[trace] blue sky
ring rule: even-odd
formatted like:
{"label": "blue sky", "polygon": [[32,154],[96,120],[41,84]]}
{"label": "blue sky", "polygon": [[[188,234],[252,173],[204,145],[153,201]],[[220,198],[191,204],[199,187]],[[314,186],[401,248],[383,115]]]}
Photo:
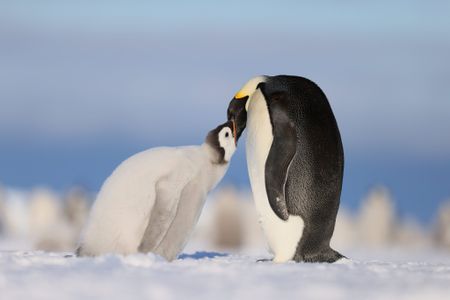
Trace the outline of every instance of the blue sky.
{"label": "blue sky", "polygon": [[[295,74],[308,77],[318,83],[328,96],[341,129],[347,160],[343,204],[355,208],[368,188],[377,184],[385,184],[391,189],[401,214],[416,216],[429,221],[440,202],[450,197],[450,85],[450,20],[447,16],[450,6],[446,1],[395,1],[362,2],[358,1],[322,1],[311,4],[295,1],[258,1],[213,3],[209,1],[186,2],[90,1],[1,1],[0,7],[0,180],[3,184],[28,188],[41,183],[63,190],[73,183],[83,183],[95,191],[118,162],[135,152],[157,145],[176,145],[201,143],[208,130],[224,120],[228,101],[244,82],[255,75]],[[247,187],[243,142],[224,181]]]}

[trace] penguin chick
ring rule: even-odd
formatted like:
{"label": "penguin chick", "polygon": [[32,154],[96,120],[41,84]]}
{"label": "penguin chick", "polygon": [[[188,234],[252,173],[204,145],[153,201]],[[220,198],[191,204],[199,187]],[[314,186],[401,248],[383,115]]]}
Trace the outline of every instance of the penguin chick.
{"label": "penguin chick", "polygon": [[95,256],[107,253],[128,254],[140,252],[152,252],[162,256],[171,262],[183,249],[198,220],[208,192],[215,187],[225,174],[232,156],[236,149],[236,131],[233,121],[228,121],[209,132],[204,143],[198,146],[170,147],[153,148],[134,155],[121,163],[104,183],[92,208],[89,219],[80,239],[77,256]]}

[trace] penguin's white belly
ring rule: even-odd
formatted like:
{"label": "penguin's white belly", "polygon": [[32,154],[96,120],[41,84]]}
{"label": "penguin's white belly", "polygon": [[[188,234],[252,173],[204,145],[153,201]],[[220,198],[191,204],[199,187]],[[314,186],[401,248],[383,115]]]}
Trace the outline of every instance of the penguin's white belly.
{"label": "penguin's white belly", "polygon": [[255,205],[259,215],[261,224],[267,239],[270,248],[274,255],[274,262],[284,262],[293,259],[297,245],[303,233],[304,223],[300,216],[290,216],[286,222],[280,219],[273,211],[269,203],[266,191],[265,178],[265,165],[273,140],[272,127],[268,110],[266,103],[260,91],[258,89],[249,101],[247,127],[247,140],[246,151],[249,174]]}

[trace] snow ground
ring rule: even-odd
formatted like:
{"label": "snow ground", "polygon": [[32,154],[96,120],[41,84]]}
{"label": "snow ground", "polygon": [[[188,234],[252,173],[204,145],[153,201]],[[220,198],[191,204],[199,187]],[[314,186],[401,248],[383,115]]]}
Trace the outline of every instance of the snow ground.
{"label": "snow ground", "polygon": [[450,299],[450,255],[431,251],[419,253],[393,252],[382,251],[370,254],[378,260],[357,257],[369,256],[363,252],[354,254],[354,259],[334,264],[316,264],[296,263],[276,264],[269,262],[255,262],[261,255],[249,255],[208,252],[197,252],[193,254],[184,254],[176,261],[169,263],[159,257],[149,254],[134,255],[126,257],[111,255],[95,258],[64,257],[70,253],[49,253],[34,251],[1,251],[0,256],[0,299],[178,299],[352,299]]}

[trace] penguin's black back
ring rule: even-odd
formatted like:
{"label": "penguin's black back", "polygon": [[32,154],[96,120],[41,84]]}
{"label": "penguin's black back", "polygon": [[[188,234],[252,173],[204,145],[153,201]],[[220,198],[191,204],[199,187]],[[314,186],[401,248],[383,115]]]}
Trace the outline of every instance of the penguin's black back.
{"label": "penguin's black back", "polygon": [[286,202],[289,214],[301,216],[305,224],[302,237],[297,248],[295,260],[300,261],[333,261],[342,256],[328,246],[334,230],[335,221],[339,205],[343,177],[344,157],[343,148],[339,131],[335,118],[325,94],[314,82],[302,77],[281,75],[269,78],[264,87],[266,96],[279,91],[286,93],[290,118],[295,124],[297,131],[297,146],[296,153],[289,168],[286,184]]}

